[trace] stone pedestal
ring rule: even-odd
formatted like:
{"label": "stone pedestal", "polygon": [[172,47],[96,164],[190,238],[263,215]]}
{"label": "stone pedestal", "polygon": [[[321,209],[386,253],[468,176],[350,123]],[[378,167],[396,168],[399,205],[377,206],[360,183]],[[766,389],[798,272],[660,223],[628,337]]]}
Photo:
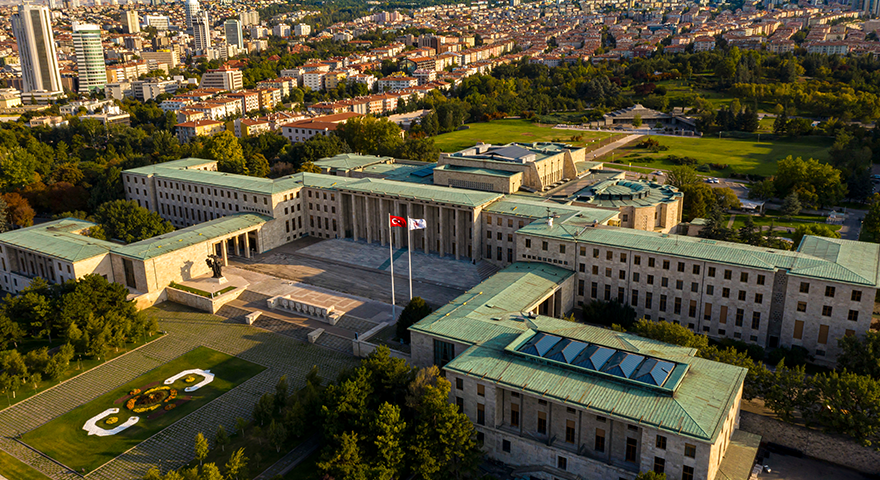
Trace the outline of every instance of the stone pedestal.
{"label": "stone pedestal", "polygon": [[228,279],[224,276],[220,276],[222,277],[216,278],[213,277],[208,280],[212,283],[215,283],[219,285],[222,285],[228,283]]}

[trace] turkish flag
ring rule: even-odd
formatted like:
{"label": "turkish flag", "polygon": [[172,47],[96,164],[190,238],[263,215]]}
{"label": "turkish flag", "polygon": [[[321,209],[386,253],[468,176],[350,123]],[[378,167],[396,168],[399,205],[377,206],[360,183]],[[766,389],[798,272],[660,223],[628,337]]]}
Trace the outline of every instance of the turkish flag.
{"label": "turkish flag", "polygon": [[394,216],[390,216],[390,227],[406,227],[407,225],[406,219],[404,217]]}

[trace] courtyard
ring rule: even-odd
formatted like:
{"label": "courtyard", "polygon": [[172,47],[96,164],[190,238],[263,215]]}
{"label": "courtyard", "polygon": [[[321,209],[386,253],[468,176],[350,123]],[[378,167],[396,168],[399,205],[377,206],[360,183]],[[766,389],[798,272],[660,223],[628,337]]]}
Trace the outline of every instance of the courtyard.
{"label": "courtyard", "polygon": [[[98,458],[87,465],[97,467],[89,473],[88,478],[113,480],[139,478],[152,466],[158,466],[164,471],[182,466],[192,459],[195,435],[201,432],[211,439],[219,424],[233,432],[236,417],[250,418],[255,402],[264,393],[271,392],[280,377],[286,375],[291,388],[301,388],[305,383],[305,376],[313,365],[317,366],[322,377],[333,380],[342,370],[356,365],[356,359],[351,355],[323,348],[218,316],[194,311],[186,307],[167,302],[144,312],[148,315],[156,317],[162,330],[169,334],[149,344],[97,367],[0,412],[0,449],[52,479],[73,479],[82,477],[51,458],[40,454],[16,439],[21,434],[25,443],[47,436],[41,427],[69,414],[78,418],[65,428],[76,430],[82,427],[78,411],[83,411],[81,419],[85,420],[107,408],[102,401],[107,398],[111,404],[132,385],[154,376],[164,378],[181,370],[180,365],[165,366],[195,349],[212,350],[241,362],[234,370],[239,372],[237,384],[207,397],[190,411],[184,409],[179,417],[168,416],[168,425],[162,425],[148,438],[134,441],[108,462]],[[80,444],[67,444],[64,436],[56,436],[38,441],[41,448],[65,450],[58,458],[70,458],[88,450]],[[88,415],[80,407],[95,404],[95,411]]]}

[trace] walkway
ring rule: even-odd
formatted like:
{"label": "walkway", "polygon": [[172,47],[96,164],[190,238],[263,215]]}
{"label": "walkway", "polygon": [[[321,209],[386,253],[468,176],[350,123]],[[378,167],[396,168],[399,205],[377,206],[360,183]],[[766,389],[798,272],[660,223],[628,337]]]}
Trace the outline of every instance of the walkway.
{"label": "walkway", "polygon": [[593,161],[607,154],[636,140],[643,135],[628,135],[616,141],[588,153],[588,158],[584,159],[587,161]]}
{"label": "walkway", "polygon": [[730,218],[728,222],[727,227],[728,229],[732,229],[735,222],[736,215],[734,213]]}
{"label": "walkway", "polygon": [[182,466],[193,458],[194,436],[200,432],[214,432],[220,423],[233,432],[236,417],[251,418],[254,403],[264,393],[272,391],[279,377],[286,374],[292,390],[305,385],[305,377],[312,365],[317,365],[323,378],[335,378],[339,372],[356,364],[353,357],[299,342],[287,337],[204,313],[199,313],[168,302],[146,312],[158,318],[160,327],[170,334],[154,342],[102,365],[27,400],[0,411],[0,448],[53,479],[72,479],[80,478],[12,440],[13,435],[31,430],[199,346],[205,346],[267,367],[267,369],[89,474],[87,478],[113,480],[140,478],[152,466],[159,466],[164,471]]}

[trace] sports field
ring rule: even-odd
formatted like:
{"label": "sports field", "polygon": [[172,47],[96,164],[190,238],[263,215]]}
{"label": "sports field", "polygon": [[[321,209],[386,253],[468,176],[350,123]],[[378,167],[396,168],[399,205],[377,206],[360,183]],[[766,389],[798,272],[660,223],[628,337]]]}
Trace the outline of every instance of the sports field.
{"label": "sports field", "polygon": [[[639,141],[614,151],[613,162],[653,168],[669,168],[675,164],[666,158],[671,155],[695,158],[699,164],[717,164],[729,166],[722,170],[713,167],[701,172],[708,175],[726,177],[733,173],[767,176],[774,175],[777,169],[777,162],[789,155],[796,157],[814,158],[822,162],[828,161],[830,148],[834,139],[822,137],[807,137],[796,139],[765,141],[710,137],[697,138],[654,136],[661,146],[668,146],[668,150],[654,153],[646,149],[637,147]],[[604,161],[611,161],[611,157],[605,157]]]}
{"label": "sports field", "polygon": [[[133,447],[224,393],[264,370],[262,366],[203,347],[199,347],[141,376],[136,379],[25,434],[22,439],[28,445],[44,453],[77,472],[90,472]],[[156,386],[162,386],[165,379],[189,369],[210,370],[215,376],[212,382],[191,393],[184,392],[185,387],[199,383],[203,377],[199,376],[188,382],[184,377],[169,385],[179,393],[174,401],[163,402],[158,409],[142,413],[135,413],[128,409],[126,403],[135,388],[144,392]],[[133,416],[139,416],[139,422],[112,436],[89,435],[82,428],[86,421],[110,408],[119,408],[117,424],[121,424]],[[97,423],[100,428],[109,429],[113,428],[104,418]],[[170,404],[177,405],[168,410],[164,407]]]}
{"label": "sports field", "polygon": [[[455,152],[474,145],[479,142],[495,144],[504,144],[514,142],[528,143],[535,142],[548,142],[556,140],[578,146],[584,147],[595,141],[609,137],[610,133],[590,132],[584,132],[569,130],[556,130],[549,126],[543,126],[519,119],[506,119],[488,122],[472,123],[465,125],[469,128],[433,137],[436,145],[442,152]],[[572,136],[582,136],[581,140],[572,140]]]}

